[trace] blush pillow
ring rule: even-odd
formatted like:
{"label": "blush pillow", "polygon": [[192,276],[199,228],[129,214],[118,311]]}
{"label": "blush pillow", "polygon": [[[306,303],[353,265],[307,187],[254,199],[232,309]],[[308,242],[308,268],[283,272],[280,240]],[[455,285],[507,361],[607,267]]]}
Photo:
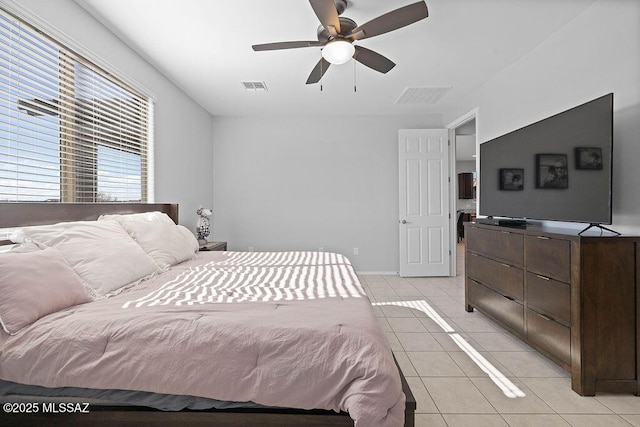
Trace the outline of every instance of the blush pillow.
{"label": "blush pillow", "polygon": [[20,243],[36,243],[40,248],[53,247],[59,250],[64,258],[86,287],[90,288],[92,297],[101,297],[115,295],[127,286],[135,284],[144,279],[153,276],[158,270],[157,265],[116,221],[80,221],[52,225],[23,228],[12,234],[11,240]]}
{"label": "blush pillow", "polygon": [[198,249],[198,244],[195,236],[183,227],[176,225],[168,215],[160,212],[143,213],[119,215],[103,215],[98,220],[116,220],[142,248],[146,253],[150,255],[159,267],[163,270],[167,270],[174,265],[193,258]]}
{"label": "blush pillow", "polygon": [[65,261],[61,253],[52,247],[43,250],[21,253],[5,253],[0,255],[0,323],[4,331],[12,335],[46,315],[80,304],[92,301],[85,288],[75,273]]}

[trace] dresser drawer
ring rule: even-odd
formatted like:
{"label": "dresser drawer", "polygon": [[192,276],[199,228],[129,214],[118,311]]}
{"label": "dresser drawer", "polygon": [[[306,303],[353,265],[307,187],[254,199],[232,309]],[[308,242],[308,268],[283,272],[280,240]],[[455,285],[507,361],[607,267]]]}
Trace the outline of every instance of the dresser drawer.
{"label": "dresser drawer", "polygon": [[516,333],[524,334],[524,310],[523,305],[496,292],[471,279],[467,278],[467,282],[468,302],[475,307],[476,307],[500,321],[507,326],[512,328]]}
{"label": "dresser drawer", "polygon": [[539,314],[531,309],[527,309],[527,336],[530,341],[568,365],[571,363],[571,349],[570,328]]}
{"label": "dresser drawer", "polygon": [[512,297],[523,302],[524,291],[523,280],[523,270],[476,254],[468,252],[465,262],[465,267],[467,275],[486,286],[504,295]]}
{"label": "dresser drawer", "polygon": [[523,265],[523,235],[500,230],[495,230],[473,227],[466,227],[467,239],[467,250],[491,257],[521,268]]}
{"label": "dresser drawer", "polygon": [[527,306],[549,316],[565,325],[570,326],[571,320],[571,292],[569,284],[561,282],[528,272],[526,276],[526,294]]}
{"label": "dresser drawer", "polygon": [[525,251],[527,270],[534,273],[568,283],[571,281],[571,243],[567,240],[554,239],[541,236],[525,236]]}

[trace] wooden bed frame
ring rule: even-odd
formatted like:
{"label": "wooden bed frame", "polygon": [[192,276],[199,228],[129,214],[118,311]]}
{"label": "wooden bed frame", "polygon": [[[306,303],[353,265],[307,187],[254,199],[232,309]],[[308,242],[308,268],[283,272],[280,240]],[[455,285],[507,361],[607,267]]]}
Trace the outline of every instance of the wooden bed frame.
{"label": "wooden bed frame", "polygon": [[[4,411],[0,413],[3,426],[87,426],[173,426],[177,427],[196,426],[234,427],[243,426],[283,426],[302,427],[325,426],[354,426],[353,421],[346,412],[337,413],[326,410],[303,410],[287,408],[216,410],[196,411],[186,410],[175,412],[162,411],[146,407],[126,406],[91,405],[88,413],[68,413],[44,414],[40,403],[40,411],[36,413],[8,414]],[[87,220],[95,220],[102,214],[122,214],[160,211],[166,213],[178,224],[178,204],[104,203],[0,203],[0,229],[37,225],[53,224],[59,222]],[[404,427],[414,427],[415,419],[416,401],[401,370],[398,366],[404,392],[406,397],[405,416]],[[0,245],[12,244],[7,240],[0,240]]]}

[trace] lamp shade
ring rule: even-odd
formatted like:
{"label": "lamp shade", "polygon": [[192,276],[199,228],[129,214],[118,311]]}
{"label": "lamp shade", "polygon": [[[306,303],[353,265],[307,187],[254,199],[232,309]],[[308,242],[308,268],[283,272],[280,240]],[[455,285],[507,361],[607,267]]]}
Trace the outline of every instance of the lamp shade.
{"label": "lamp shade", "polygon": [[322,50],[322,55],[325,60],[332,64],[343,64],[353,57],[355,51],[355,47],[349,42],[344,40],[334,40],[326,45]]}

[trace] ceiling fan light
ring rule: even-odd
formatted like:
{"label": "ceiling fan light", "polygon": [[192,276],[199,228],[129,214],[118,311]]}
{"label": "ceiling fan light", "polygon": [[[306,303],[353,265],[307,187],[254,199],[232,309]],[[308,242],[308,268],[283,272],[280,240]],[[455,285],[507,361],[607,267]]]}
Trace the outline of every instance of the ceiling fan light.
{"label": "ceiling fan light", "polygon": [[355,52],[355,48],[350,42],[343,40],[336,40],[327,44],[322,50],[322,57],[330,63],[335,65],[347,63],[353,56]]}

